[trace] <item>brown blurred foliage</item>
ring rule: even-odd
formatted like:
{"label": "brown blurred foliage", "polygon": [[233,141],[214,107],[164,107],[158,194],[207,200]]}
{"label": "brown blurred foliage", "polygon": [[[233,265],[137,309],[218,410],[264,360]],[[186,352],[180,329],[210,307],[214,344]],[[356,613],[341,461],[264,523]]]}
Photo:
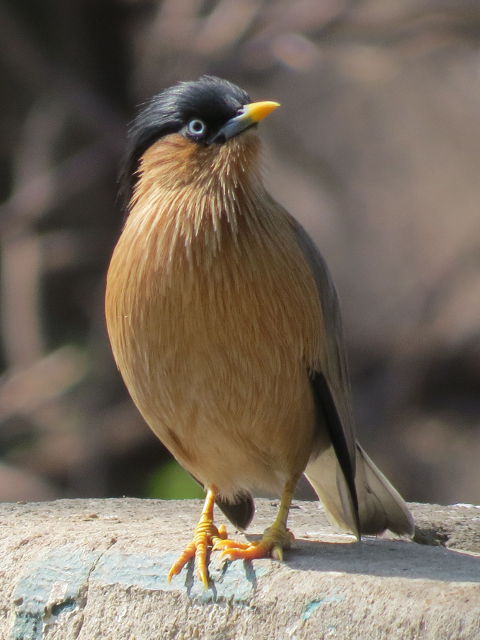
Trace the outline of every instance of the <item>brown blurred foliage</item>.
{"label": "brown blurred foliage", "polygon": [[111,358],[103,320],[104,275],[123,217],[115,201],[116,177],[129,119],[137,104],[167,85],[208,72],[223,76],[245,87],[257,99],[277,99],[283,106],[261,129],[265,144],[266,179],[274,195],[307,226],[328,260],[338,286],[344,312],[360,437],[368,450],[408,499],[444,502],[480,501],[480,179],[480,6],[477,0],[203,0],[46,0],[42,2],[0,1],[0,75],[2,101],[0,147],[1,320],[0,383],[0,499],[38,499],[55,496],[142,494],[149,474],[166,454],[138,416],[124,390]]}

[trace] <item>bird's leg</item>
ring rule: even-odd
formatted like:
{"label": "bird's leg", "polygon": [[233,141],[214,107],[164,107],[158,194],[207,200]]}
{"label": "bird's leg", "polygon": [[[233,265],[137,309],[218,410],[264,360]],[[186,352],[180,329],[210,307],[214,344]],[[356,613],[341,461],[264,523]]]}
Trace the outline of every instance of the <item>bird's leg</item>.
{"label": "bird's leg", "polygon": [[274,524],[265,530],[262,537],[259,541],[246,544],[227,539],[219,539],[214,545],[213,550],[223,550],[222,556],[228,560],[243,559],[255,559],[268,557],[272,557],[279,560],[283,560],[283,550],[290,547],[294,537],[292,533],[287,529],[287,519],[295,488],[300,474],[291,477],[287,481],[283,491],[279,508]]}
{"label": "bird's leg", "polygon": [[171,568],[168,577],[169,583],[174,575],[179,574],[185,565],[193,558],[195,558],[199,576],[203,583],[205,588],[209,588],[208,555],[212,547],[227,536],[226,528],[223,525],[218,528],[214,525],[213,518],[213,513],[216,496],[216,491],[214,487],[210,487],[207,491],[205,502],[200,519],[195,529],[193,540],[185,549],[179,558]]}

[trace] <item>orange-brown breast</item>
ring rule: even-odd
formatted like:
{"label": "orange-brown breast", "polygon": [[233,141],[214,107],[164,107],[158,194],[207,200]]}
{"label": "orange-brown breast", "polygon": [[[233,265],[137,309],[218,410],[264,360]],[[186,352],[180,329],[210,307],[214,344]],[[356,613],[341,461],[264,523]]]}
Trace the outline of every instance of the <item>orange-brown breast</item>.
{"label": "orange-brown breast", "polygon": [[134,401],[153,431],[191,473],[205,484],[214,484],[225,497],[242,488],[278,489],[289,474],[303,470],[313,446],[314,410],[307,369],[322,362],[322,317],[314,279],[294,238],[291,219],[265,192],[257,172],[258,137],[250,133],[223,146],[201,148],[178,135],[168,136],[151,147],[143,156],[138,183],[127,223],[115,250],[108,274],[106,308],[108,329],[116,361]]}

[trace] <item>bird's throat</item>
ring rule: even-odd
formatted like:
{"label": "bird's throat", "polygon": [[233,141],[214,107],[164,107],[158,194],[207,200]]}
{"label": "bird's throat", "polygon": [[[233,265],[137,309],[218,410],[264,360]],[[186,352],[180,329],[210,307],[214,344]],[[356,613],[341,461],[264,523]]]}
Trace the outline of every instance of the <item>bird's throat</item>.
{"label": "bird's throat", "polygon": [[239,142],[235,140],[224,146],[215,145],[211,148],[199,147],[173,134],[148,150],[142,159],[138,180],[132,200],[130,212],[123,234],[123,241],[131,243],[133,251],[138,252],[139,263],[146,262],[165,273],[186,262],[192,264],[209,263],[226,244],[236,243],[240,228],[257,224],[262,214],[256,203],[265,201],[264,190],[258,171],[258,147],[256,136]]}

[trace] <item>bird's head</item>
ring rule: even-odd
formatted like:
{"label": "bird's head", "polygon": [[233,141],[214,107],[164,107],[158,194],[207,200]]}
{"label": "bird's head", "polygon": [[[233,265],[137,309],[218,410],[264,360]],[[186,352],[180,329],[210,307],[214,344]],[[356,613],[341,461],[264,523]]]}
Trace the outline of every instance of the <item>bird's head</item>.
{"label": "bird's head", "polygon": [[257,173],[258,138],[252,130],[256,124],[280,105],[275,102],[252,102],[245,91],[228,81],[212,76],[202,76],[199,80],[180,83],[159,93],[140,111],[130,127],[125,163],[121,181],[121,192],[127,204],[131,200],[137,182],[142,181],[153,189],[157,186],[169,190],[199,186],[203,189],[216,188],[247,181],[250,173]]}

